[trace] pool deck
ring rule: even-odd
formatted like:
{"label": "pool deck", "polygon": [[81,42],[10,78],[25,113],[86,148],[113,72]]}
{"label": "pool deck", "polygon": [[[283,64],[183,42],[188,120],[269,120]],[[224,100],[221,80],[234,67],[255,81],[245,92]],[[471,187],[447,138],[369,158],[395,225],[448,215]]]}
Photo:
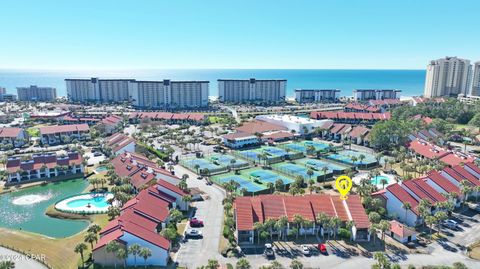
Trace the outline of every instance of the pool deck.
{"label": "pool deck", "polygon": [[[368,178],[369,173],[363,172],[358,174],[354,177],[351,179],[357,184],[359,184],[362,179],[364,179]],[[397,180],[396,180],[394,175],[387,174],[381,173],[380,176],[383,176],[389,179],[388,185],[387,183],[385,186],[385,188],[390,185],[397,183]],[[381,184],[377,184],[375,185],[379,190],[383,189],[383,185]]]}

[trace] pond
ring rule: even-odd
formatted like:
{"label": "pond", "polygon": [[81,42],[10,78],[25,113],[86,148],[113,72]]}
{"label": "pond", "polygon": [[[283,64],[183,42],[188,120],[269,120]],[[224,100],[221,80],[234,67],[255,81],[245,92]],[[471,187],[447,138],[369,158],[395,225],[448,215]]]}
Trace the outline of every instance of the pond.
{"label": "pond", "polygon": [[18,230],[22,230],[42,234],[50,237],[59,238],[71,236],[81,231],[87,227],[90,222],[79,220],[67,220],[48,217],[45,212],[48,207],[56,202],[65,198],[82,192],[88,185],[88,181],[81,179],[74,179],[72,180],[57,182],[26,188],[25,189],[9,193],[0,194],[0,227]]}

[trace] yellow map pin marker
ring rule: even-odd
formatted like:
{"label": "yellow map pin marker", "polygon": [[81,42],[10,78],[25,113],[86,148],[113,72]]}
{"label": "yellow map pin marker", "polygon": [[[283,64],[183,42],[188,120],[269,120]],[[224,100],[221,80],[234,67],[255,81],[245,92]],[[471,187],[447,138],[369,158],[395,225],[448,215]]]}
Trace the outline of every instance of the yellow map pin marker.
{"label": "yellow map pin marker", "polygon": [[347,194],[348,194],[352,186],[352,182],[351,178],[345,175],[344,175],[337,177],[335,184],[337,189],[340,193],[341,194],[340,199],[345,200],[348,198]]}

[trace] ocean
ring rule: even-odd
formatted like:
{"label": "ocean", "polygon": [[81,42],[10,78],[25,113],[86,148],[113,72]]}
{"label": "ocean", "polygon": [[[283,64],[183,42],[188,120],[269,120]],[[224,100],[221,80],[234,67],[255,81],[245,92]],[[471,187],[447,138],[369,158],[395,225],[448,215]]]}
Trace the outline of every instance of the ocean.
{"label": "ocean", "polygon": [[129,78],[143,80],[161,80],[165,79],[178,80],[205,80],[210,81],[210,96],[218,96],[217,79],[247,79],[251,78],[264,79],[287,79],[287,97],[293,97],[295,88],[333,88],[341,90],[341,96],[352,96],[353,89],[385,88],[402,90],[401,96],[417,96],[423,94],[426,70],[337,70],[315,69],[201,69],[189,70],[185,69],[167,70],[161,70],[133,70],[111,71],[34,71],[0,70],[0,87],[5,87],[8,93],[16,93],[16,87],[34,85],[56,87],[58,96],[66,96],[65,78],[88,78],[92,77],[107,78]]}

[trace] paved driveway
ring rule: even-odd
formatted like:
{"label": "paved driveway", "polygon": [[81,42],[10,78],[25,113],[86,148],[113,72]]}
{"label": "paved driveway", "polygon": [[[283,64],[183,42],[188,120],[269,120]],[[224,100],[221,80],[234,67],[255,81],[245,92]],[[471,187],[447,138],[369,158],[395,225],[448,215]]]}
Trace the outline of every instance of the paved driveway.
{"label": "paved driveway", "polygon": [[198,229],[202,231],[203,239],[190,239],[182,244],[174,259],[180,266],[184,266],[190,268],[196,268],[207,263],[209,259],[216,259],[220,260],[221,256],[218,251],[219,247],[219,242],[222,231],[223,221],[223,207],[222,202],[225,196],[225,192],[220,188],[214,185],[206,185],[205,180],[198,180],[196,175],[178,164],[175,168],[175,174],[180,177],[184,174],[188,174],[190,177],[187,181],[188,187],[197,187],[209,196],[203,201],[192,203],[197,208],[195,217],[204,221],[204,227]]}
{"label": "paved driveway", "polygon": [[461,214],[454,213],[452,219],[458,222],[459,224],[457,229],[450,229],[446,227],[442,227],[443,232],[447,235],[447,240],[454,244],[456,244],[459,246],[467,246],[473,243],[480,241],[480,214],[472,210],[468,209]]}

